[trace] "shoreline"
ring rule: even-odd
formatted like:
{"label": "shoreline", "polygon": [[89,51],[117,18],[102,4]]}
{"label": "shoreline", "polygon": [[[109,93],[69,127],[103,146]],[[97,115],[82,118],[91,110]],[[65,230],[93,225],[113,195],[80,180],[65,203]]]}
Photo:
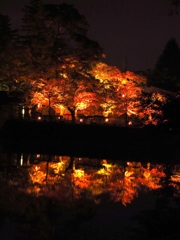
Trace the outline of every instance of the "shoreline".
{"label": "shoreline", "polygon": [[21,152],[48,153],[56,155],[70,155],[82,157],[112,158],[122,160],[134,159],[138,161],[161,161],[165,162],[170,161],[179,161],[179,157],[180,153],[179,149],[180,141],[180,133],[179,129],[175,130],[170,130],[156,127],[134,128],[130,128],[107,125],[93,125],[77,124],[57,122],[35,122],[23,120],[9,120],[2,126],[0,133],[0,143],[5,150]]}

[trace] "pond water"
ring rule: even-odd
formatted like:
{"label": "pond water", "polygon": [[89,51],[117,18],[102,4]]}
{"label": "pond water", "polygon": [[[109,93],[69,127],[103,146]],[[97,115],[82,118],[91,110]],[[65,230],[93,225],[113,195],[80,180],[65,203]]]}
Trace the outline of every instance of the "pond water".
{"label": "pond water", "polygon": [[179,239],[180,235],[180,163],[173,164],[170,160],[169,164],[158,163],[126,161],[109,159],[94,159],[86,157],[60,156],[51,155],[0,152],[0,239],[4,240],[15,239],[21,240],[22,239],[43,239],[81,239],[89,240],[124,239]]}

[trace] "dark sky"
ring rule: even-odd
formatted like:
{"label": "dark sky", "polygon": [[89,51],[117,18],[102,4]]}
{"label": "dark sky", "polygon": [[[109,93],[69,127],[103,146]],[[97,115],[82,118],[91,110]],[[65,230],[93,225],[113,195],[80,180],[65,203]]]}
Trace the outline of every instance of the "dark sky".
{"label": "dark sky", "polygon": [[[173,37],[175,37],[180,47],[180,15],[173,14],[171,17],[169,14],[171,9],[170,0],[64,0],[65,3],[73,4],[80,14],[85,16],[90,26],[89,29],[89,37],[94,40],[99,42],[99,43],[104,49],[106,56],[106,62],[111,65],[119,67],[126,65],[127,69],[134,71],[145,70],[151,68],[153,68],[159,56],[162,52],[168,40]],[[3,14],[8,14],[12,21],[14,27],[18,25],[22,16],[21,8],[29,2],[29,0],[0,0],[0,12]],[[44,0],[44,3],[61,3],[64,1],[58,0]]]}

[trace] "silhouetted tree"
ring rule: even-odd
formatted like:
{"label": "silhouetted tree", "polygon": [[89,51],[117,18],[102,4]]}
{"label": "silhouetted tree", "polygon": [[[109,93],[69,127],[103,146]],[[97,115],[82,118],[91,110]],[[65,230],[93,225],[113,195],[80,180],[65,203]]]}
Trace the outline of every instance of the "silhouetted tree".
{"label": "silhouetted tree", "polygon": [[170,16],[175,14],[178,15],[179,14],[180,0],[170,0],[171,7],[169,15],[170,15]]}
{"label": "silhouetted tree", "polygon": [[17,36],[17,32],[16,30],[12,30],[11,25],[11,21],[9,17],[4,15],[1,15],[0,13],[0,89],[5,91],[9,90],[11,80],[13,77],[13,71],[15,67],[16,64],[14,60],[15,55],[14,53],[16,40]]}
{"label": "silhouetted tree", "polygon": [[177,95],[176,97],[169,97],[167,103],[163,106],[164,118],[165,119],[167,120],[167,123],[169,127],[172,126],[170,127],[174,126],[172,127],[178,127],[180,119],[180,99]]}
{"label": "silhouetted tree", "polygon": [[153,71],[150,77],[149,83],[154,86],[165,89],[171,91],[178,91],[180,88],[180,49],[175,39],[173,38],[169,40],[164,49],[158,60],[154,70]]}
{"label": "silhouetted tree", "polygon": [[83,66],[83,68],[91,63],[91,61],[96,60],[102,56],[102,50],[97,42],[90,40],[87,36],[88,25],[84,16],[81,16],[73,6],[67,4],[55,5],[51,4],[43,5],[41,0],[32,0],[29,5],[25,6],[24,11],[24,15],[22,27],[23,37],[23,46],[27,51],[27,57],[31,62],[32,67],[37,70],[38,74],[43,76],[43,78],[57,78],[60,70],[57,68],[67,62],[63,61],[67,58],[76,58]]}

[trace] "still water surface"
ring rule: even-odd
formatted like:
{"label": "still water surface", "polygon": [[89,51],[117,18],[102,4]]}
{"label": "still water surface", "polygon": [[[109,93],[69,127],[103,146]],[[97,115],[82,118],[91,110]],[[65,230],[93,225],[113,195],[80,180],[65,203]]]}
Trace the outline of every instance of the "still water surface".
{"label": "still water surface", "polygon": [[71,156],[60,156],[36,154],[14,153],[0,153],[0,212],[1,216],[0,221],[0,239],[24,239],[43,239],[85,239],[89,240],[94,239],[164,239],[180,239],[180,164],[170,164],[143,162],[123,161],[104,159],[79,158]]}

